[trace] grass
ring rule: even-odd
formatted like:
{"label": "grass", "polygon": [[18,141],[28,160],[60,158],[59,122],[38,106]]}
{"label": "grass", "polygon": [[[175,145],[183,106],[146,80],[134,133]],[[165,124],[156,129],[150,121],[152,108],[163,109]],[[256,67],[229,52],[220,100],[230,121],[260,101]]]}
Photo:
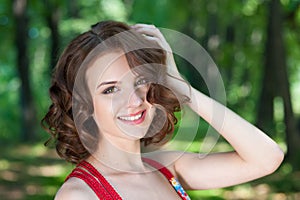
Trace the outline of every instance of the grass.
{"label": "grass", "polygon": [[[17,145],[2,147],[0,154],[0,198],[3,200],[31,200],[40,199],[47,200],[53,199],[57,190],[73,167],[72,165],[65,162],[58,157],[53,149],[45,148],[41,143],[33,145]],[[249,183],[223,189],[199,191],[190,191],[188,192],[193,200],[201,199],[202,200],[248,199],[269,200],[295,200],[300,199],[300,172],[292,172],[292,168],[288,163],[284,163],[274,174]],[[222,142],[216,146],[225,147]],[[198,149],[194,146],[189,147],[192,149]]]}
{"label": "grass", "polygon": [[23,200],[32,199],[52,199],[58,188],[62,183],[66,174],[73,169],[71,165],[66,163],[57,157],[54,151],[46,148],[43,145],[39,144],[37,145],[19,145],[2,148],[0,163],[0,193],[1,199],[6,200],[25,199]]}

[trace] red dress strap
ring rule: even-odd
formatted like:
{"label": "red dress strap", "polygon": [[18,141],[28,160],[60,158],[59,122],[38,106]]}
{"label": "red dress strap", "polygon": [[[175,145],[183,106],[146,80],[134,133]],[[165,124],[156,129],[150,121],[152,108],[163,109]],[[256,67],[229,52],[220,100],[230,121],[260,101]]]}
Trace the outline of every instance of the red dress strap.
{"label": "red dress strap", "polygon": [[97,195],[99,199],[112,200],[120,200],[122,199],[119,195],[107,180],[99,173],[97,169],[96,169],[89,163],[85,161],[80,162],[77,166],[67,178],[66,181],[71,177],[76,177],[81,179],[86,182],[96,194]]}
{"label": "red dress strap", "polygon": [[[99,199],[112,200],[120,200],[122,199],[116,191],[111,185],[99,172],[96,168],[95,168],[89,163],[85,161],[80,162],[76,167],[65,180],[66,182],[69,178],[74,177],[81,179],[93,190]],[[147,158],[142,158],[142,160],[158,170],[165,176],[178,194],[183,200],[190,200],[189,196],[187,194],[182,187],[178,181],[168,169],[157,161]]]}
{"label": "red dress strap", "polygon": [[98,170],[94,168],[91,164],[85,161],[82,161],[79,165],[79,166],[84,168],[90,172],[90,173],[96,177],[103,186],[113,198],[113,199],[117,200],[121,200],[121,197],[119,195],[111,185],[101,174]]}
{"label": "red dress strap", "polygon": [[169,181],[172,177],[174,177],[173,175],[165,166],[158,162],[149,158],[147,158],[143,157],[142,160],[146,163],[160,171]]}
{"label": "red dress strap", "polygon": [[154,160],[147,158],[142,158],[142,160],[158,170],[167,178],[170,183],[177,193],[181,198],[181,199],[186,200],[190,200],[190,198],[183,188],[179,182],[174,176],[165,166],[158,162]]}
{"label": "red dress strap", "polygon": [[66,179],[65,181],[67,181],[69,178],[74,177],[78,178],[82,180],[87,184],[89,185],[89,186],[95,193],[99,199],[111,199],[111,197],[110,195],[101,184],[99,184],[95,177],[94,177],[89,173],[86,171],[79,168],[75,168],[72,172]]}

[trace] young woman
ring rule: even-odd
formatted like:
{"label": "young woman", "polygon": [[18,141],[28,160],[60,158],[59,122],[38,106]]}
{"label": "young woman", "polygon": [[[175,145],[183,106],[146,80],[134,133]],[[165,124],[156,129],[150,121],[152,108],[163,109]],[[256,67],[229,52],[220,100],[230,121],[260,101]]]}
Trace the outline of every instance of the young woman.
{"label": "young woman", "polygon": [[[70,162],[78,165],[69,176],[56,195],[56,199],[190,199],[184,190],[200,190],[230,186],[252,180],[274,172],[283,160],[283,153],[276,143],[261,131],[227,108],[192,87],[182,80],[181,76],[176,67],[170,47],[159,30],[153,25],[138,24],[133,26],[129,26],[123,23],[111,21],[104,21],[93,25],[92,29],[73,39],[62,54],[55,69],[50,90],[50,95],[52,102],[48,112],[42,121],[45,129],[52,135],[56,142],[57,151],[60,156]],[[199,154],[184,152],[160,152],[145,157],[141,152],[142,144],[148,145],[165,142],[166,135],[171,135],[174,130],[174,125],[177,121],[174,112],[179,111],[183,105],[187,105],[213,127],[231,144],[235,151],[209,154],[200,158]],[[222,122],[213,120],[213,115],[219,111],[223,113]]]}

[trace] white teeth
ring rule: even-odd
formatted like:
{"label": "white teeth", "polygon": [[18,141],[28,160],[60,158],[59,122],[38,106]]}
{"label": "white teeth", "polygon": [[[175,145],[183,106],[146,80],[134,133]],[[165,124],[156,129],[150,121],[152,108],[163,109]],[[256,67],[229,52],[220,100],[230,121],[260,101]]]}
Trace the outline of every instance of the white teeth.
{"label": "white teeth", "polygon": [[122,120],[129,121],[133,121],[137,120],[141,118],[143,113],[141,113],[135,116],[126,116],[126,117],[124,116],[118,117]]}

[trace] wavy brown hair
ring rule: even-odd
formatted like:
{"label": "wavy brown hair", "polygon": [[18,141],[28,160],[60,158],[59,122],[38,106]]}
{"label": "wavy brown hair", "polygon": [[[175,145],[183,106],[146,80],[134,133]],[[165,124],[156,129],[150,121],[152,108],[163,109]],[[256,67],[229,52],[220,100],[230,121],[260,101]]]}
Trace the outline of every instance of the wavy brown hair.
{"label": "wavy brown hair", "polygon": [[[51,138],[46,142],[46,146],[53,139],[55,142],[57,153],[66,160],[73,163],[77,163],[88,157],[97,145],[98,137],[97,126],[92,117],[93,111],[91,95],[88,92],[85,75],[81,76],[81,82],[84,84],[76,84],[80,87],[84,90],[75,87],[75,78],[77,81],[79,73],[82,69],[84,73],[86,69],[82,67],[86,60],[93,60],[93,58],[87,59],[97,47],[102,44],[101,51],[97,51],[93,56],[98,56],[101,52],[106,52],[120,49],[124,51],[129,65],[132,70],[136,66],[147,64],[154,64],[165,65],[166,56],[166,52],[157,44],[147,40],[141,35],[132,30],[129,26],[121,22],[109,21],[103,21],[92,26],[91,30],[83,33],[73,39],[65,49],[60,57],[53,73],[51,85],[49,92],[52,103],[48,111],[41,122],[42,126],[47,132],[51,134]],[[167,119],[161,130],[153,136],[141,139],[146,145],[161,142],[166,136],[174,131],[174,125],[178,122],[173,112],[180,111],[180,103],[178,99],[171,90],[158,83],[152,82],[147,95],[147,100],[152,104],[159,104],[164,108],[167,115]],[[166,67],[162,66],[159,74],[156,70],[149,69],[152,75],[166,76]],[[128,32],[126,40],[122,37],[113,37],[124,32]],[[87,149],[84,142],[93,142],[92,149]],[[133,45],[139,45],[143,44],[145,48],[137,48]],[[161,79],[161,76],[154,79]],[[75,114],[73,110],[77,110]]]}

